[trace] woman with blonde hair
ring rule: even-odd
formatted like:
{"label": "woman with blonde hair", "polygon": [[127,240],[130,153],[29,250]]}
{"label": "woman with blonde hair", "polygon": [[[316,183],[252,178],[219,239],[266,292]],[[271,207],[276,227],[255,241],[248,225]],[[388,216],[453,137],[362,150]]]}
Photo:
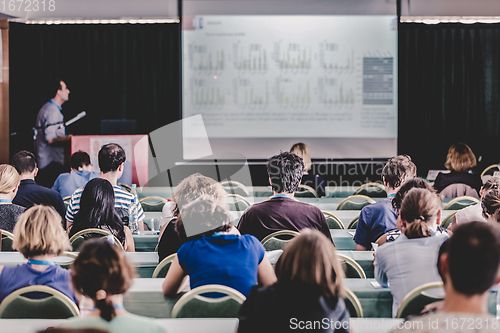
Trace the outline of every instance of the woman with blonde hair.
{"label": "woman with blonde hair", "polygon": [[78,256],[73,263],[71,273],[73,285],[76,291],[89,298],[93,301],[95,307],[89,315],[82,318],[71,318],[59,327],[72,328],[96,328],[105,330],[111,333],[161,333],[166,331],[162,327],[151,319],[131,314],[124,309],[123,302],[123,295],[130,287],[135,274],[134,269],[125,257],[124,253],[105,239],[92,239],[84,243]]}
{"label": "woman with blonde hair", "polygon": [[51,206],[35,205],[24,212],[20,217],[14,229],[14,235],[13,248],[21,253],[29,262],[16,266],[0,266],[0,302],[13,291],[31,285],[45,285],[53,288],[61,292],[77,303],[77,299],[70,282],[70,272],[55,264],[54,257],[60,255],[63,251],[71,249],[68,239],[62,225],[62,218]]}
{"label": "woman with blonde hair", "polygon": [[389,286],[393,297],[393,317],[396,313],[399,305],[408,292],[425,283],[441,281],[436,266],[440,246],[449,237],[447,233],[441,233],[438,229],[441,219],[441,201],[438,195],[426,189],[420,188],[413,188],[403,198],[399,212],[401,222],[400,229],[402,234],[394,241],[387,243],[383,246],[378,248],[374,263],[375,267],[375,279],[383,286]]}
{"label": "woman with blonde hair", "polygon": [[455,143],[449,148],[445,165],[446,169],[450,170],[450,173],[439,173],[434,183],[434,187],[442,197],[456,197],[466,195],[478,198],[482,182],[478,176],[471,173],[473,168],[477,165],[476,158],[470,147],[464,143]]}
{"label": "woman with blonde hair", "polygon": [[[349,314],[343,299],[344,293],[344,272],[338,259],[334,245],[326,236],[317,230],[311,229],[303,229],[285,248],[276,265],[277,282],[273,285],[268,287],[254,287],[249,293],[245,302],[240,308],[238,332],[292,332],[297,331],[299,322],[315,322],[319,321],[322,325],[310,331],[317,332],[349,332]],[[325,325],[323,319],[329,318]]]}
{"label": "woman with blonde hair", "polygon": [[18,173],[15,168],[7,164],[1,164],[0,167],[0,229],[13,233],[12,232],[19,217],[25,210],[25,208],[12,203],[12,201],[16,195],[20,182],[20,178]]}
{"label": "woman with blonde hair", "polygon": [[325,183],[323,179],[319,175],[315,175],[308,173],[311,169],[312,164],[309,150],[307,145],[303,143],[298,143],[291,146],[290,152],[295,154],[300,157],[301,157],[304,163],[304,167],[303,176],[301,182],[302,185],[306,185],[312,187],[317,193],[319,197],[325,196]]}

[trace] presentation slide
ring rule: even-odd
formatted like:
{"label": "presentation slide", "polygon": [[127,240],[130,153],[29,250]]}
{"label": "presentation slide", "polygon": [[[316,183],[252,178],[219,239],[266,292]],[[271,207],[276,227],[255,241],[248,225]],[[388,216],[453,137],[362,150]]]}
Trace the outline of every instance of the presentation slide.
{"label": "presentation slide", "polygon": [[[183,118],[201,114],[206,132],[192,128],[186,130],[184,139],[188,147],[196,147],[197,132],[207,136],[216,146],[214,150],[240,149],[251,158],[266,158],[276,152],[274,145],[268,152],[261,143],[274,139],[288,149],[288,144],[302,141],[314,147],[314,141],[328,146],[328,142],[348,142],[347,146],[368,140],[380,140],[379,156],[366,156],[364,150],[338,157],[384,157],[396,153],[397,123],[397,18],[392,15],[371,16],[367,15],[315,16],[281,15],[196,15],[183,17]],[[231,146],[235,142],[245,143]]]}

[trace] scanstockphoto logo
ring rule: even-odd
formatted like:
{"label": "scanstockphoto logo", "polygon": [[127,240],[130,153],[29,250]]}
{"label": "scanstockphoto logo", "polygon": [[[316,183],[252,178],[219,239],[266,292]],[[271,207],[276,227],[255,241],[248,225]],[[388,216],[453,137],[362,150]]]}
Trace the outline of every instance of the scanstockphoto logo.
{"label": "scanstockphoto logo", "polygon": [[[175,187],[185,178],[195,173],[200,173],[217,181],[225,183],[228,190],[228,205],[235,205],[241,200],[238,196],[238,183],[248,185],[248,197],[253,197],[250,172],[246,157],[239,153],[233,152],[213,153],[204,123],[201,115],[196,115],[164,126],[150,133],[148,138],[144,138],[134,146],[134,158],[141,156],[140,147],[149,146],[148,152],[149,162],[148,173],[138,173],[138,187],[155,187],[162,186]],[[187,237],[189,237],[209,231],[203,221],[183,221]],[[135,160],[136,165],[140,161]],[[206,193],[212,191],[200,191]],[[186,155],[190,159],[185,159]],[[220,161],[224,161],[223,165]]]}

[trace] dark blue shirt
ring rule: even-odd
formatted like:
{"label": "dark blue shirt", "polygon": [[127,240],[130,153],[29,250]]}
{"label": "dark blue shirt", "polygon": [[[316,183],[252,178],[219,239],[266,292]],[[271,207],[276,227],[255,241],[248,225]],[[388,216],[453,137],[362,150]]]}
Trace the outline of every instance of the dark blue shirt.
{"label": "dark blue shirt", "polygon": [[19,188],[17,193],[15,197],[12,202],[15,204],[28,208],[32,207],[33,205],[40,204],[46,205],[53,206],[62,217],[64,217],[64,203],[61,196],[58,192],[53,190],[36,184],[34,180],[28,179],[24,179],[26,180],[21,180]]}
{"label": "dark blue shirt", "polygon": [[396,228],[397,213],[392,205],[392,196],[379,202],[366,206],[362,209],[360,214],[357,228],[354,237],[355,243],[363,246],[370,250],[371,247],[371,243],[375,241],[380,236],[388,231]]}
{"label": "dark blue shirt", "polygon": [[246,296],[252,287],[258,284],[257,278],[258,266],[263,259],[265,254],[265,249],[256,237],[249,235],[241,235],[221,234],[192,240],[183,244],[179,249],[177,253],[179,263],[190,277],[190,281],[191,289],[201,286],[211,284],[217,284],[227,286],[237,290]]}

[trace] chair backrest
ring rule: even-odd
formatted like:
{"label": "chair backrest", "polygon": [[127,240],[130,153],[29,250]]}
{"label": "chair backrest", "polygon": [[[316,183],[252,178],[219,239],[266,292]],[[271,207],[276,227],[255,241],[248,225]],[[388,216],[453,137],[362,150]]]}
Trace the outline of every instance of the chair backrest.
{"label": "chair backrest", "polygon": [[347,228],[348,229],[357,229],[357,227],[359,219],[359,215],[355,217],[349,224]]}
{"label": "chair backrest", "polygon": [[426,305],[443,299],[443,297],[439,296],[435,296],[425,292],[428,290],[433,289],[443,288],[443,282],[432,282],[420,286],[416,288],[411,291],[404,297],[399,306],[397,311],[396,318],[405,318],[411,315],[420,313]]}
{"label": "chair backrest", "polygon": [[96,228],[88,228],[90,229],[85,229],[78,232],[73,235],[69,240],[73,251],[76,252],[78,251],[80,247],[86,239],[82,236],[86,234],[91,234],[101,236],[104,238],[109,236],[113,236],[114,241],[116,246],[117,246],[123,250],[124,250],[123,246],[119,240],[113,235],[109,232],[105,230]]}
{"label": "chair backrest", "polygon": [[467,196],[461,196],[453,199],[442,209],[445,210],[459,210],[466,207],[479,203],[479,199],[475,197]]}
{"label": "chair backrest", "polygon": [[370,197],[387,197],[385,186],[382,184],[374,182],[370,182],[362,185],[354,192],[354,195],[364,195]]}
{"label": "chair backrest", "polygon": [[69,205],[70,199],[71,201],[71,196],[67,196],[63,198],[63,202],[65,206],[65,209],[66,211]]}
{"label": "chair backrest", "polygon": [[337,255],[339,259],[342,263],[346,277],[347,278],[357,278],[366,279],[366,274],[361,266],[353,259],[343,254],[341,254],[337,252]]}
{"label": "chair backrest", "polygon": [[294,194],[295,197],[304,197],[317,198],[319,197],[315,189],[310,186],[302,184],[300,184],[297,190]]}
{"label": "chair backrest", "polygon": [[458,210],[456,211],[451,213],[446,217],[443,219],[440,226],[445,229],[447,229],[450,224],[452,223],[453,217],[458,211]]}
{"label": "chair backrest", "polygon": [[345,287],[345,291],[346,295],[344,299],[347,308],[350,314],[350,317],[362,318],[363,316],[363,310],[360,302],[357,296],[349,289]]}
{"label": "chair backrest", "polygon": [[[246,300],[245,296],[238,291],[229,287],[220,285],[207,285],[195,288],[185,294],[177,301],[172,310],[171,317],[174,318],[237,318],[240,306]],[[211,293],[214,292],[227,295],[223,297],[213,298],[202,296],[202,294]]]}
{"label": "chair backrest", "polygon": [[495,171],[499,171],[500,169],[500,164],[493,164],[484,169],[480,175],[481,178],[486,175],[493,175]]}
{"label": "chair backrest", "polygon": [[325,217],[327,223],[329,227],[329,229],[345,229],[345,227],[341,220],[336,216],[330,212],[326,211],[322,211],[322,212]]}
{"label": "chair backrest", "polygon": [[168,201],[168,200],[162,197],[158,196],[148,196],[139,200],[140,203],[144,212],[162,212],[163,207]]}
{"label": "chair backrest", "polygon": [[282,249],[290,240],[299,234],[298,232],[289,230],[282,230],[273,233],[263,238],[261,242],[264,247],[266,251],[270,251]]}
{"label": "chair backrest", "polygon": [[477,198],[479,197],[477,191],[469,185],[460,183],[455,183],[457,184],[451,184],[447,186],[439,193],[442,198],[455,198],[459,197],[466,196]]}
{"label": "chair backrest", "polygon": [[164,278],[166,275],[171,265],[177,254],[175,253],[168,256],[161,261],[157,266],[154,271],[152,275],[152,278]]}
{"label": "chair backrest", "polygon": [[1,237],[0,236],[1,250],[3,252],[14,252],[16,251],[12,248],[14,237],[15,236],[11,233],[7,231],[0,229],[0,233]]}
{"label": "chair backrest", "polygon": [[337,210],[360,210],[364,207],[368,205],[376,202],[375,200],[367,196],[363,195],[354,195],[346,198],[340,202],[337,208]]}
{"label": "chair backrest", "polygon": [[70,260],[66,263],[58,263],[60,266],[66,269],[70,269],[72,262],[76,259],[77,255],[77,253],[69,252],[65,251],[59,256],[70,258]]}
{"label": "chair backrest", "polygon": [[120,186],[130,193],[132,189],[129,185],[121,183],[118,183],[119,187]]}
{"label": "chair backrest", "polygon": [[227,201],[229,205],[229,210],[232,211],[243,211],[249,207],[250,207],[250,203],[242,196],[237,194],[228,194],[227,197]]}
{"label": "chair backrest", "polygon": [[[76,316],[79,316],[79,310],[75,303],[68,297],[62,293],[48,286],[36,285],[18,289],[7,296],[0,305],[0,318],[22,318],[45,319],[64,319]],[[40,293],[46,294],[44,298],[30,298],[35,295],[32,293],[36,293],[36,296],[40,296]]]}
{"label": "chair backrest", "polygon": [[220,181],[220,183],[228,194],[236,194],[247,197],[250,196],[250,193],[245,185],[237,181],[231,180]]}

